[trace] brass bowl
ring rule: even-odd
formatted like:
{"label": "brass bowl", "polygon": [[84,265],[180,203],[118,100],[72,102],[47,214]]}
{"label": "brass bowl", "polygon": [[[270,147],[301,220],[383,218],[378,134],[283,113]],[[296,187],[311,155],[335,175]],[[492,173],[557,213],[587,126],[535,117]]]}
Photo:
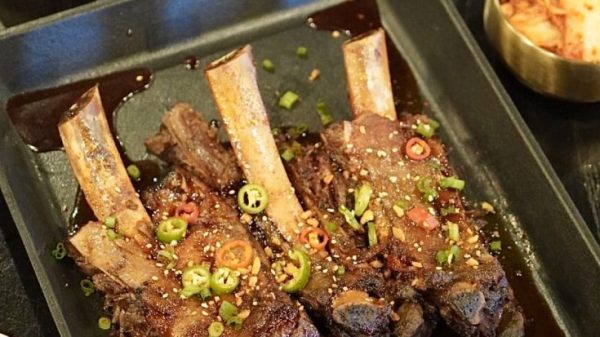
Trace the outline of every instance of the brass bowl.
{"label": "brass bowl", "polygon": [[539,93],[572,101],[581,102],[600,102],[600,65],[581,61],[567,59],[537,46],[514,28],[501,11],[499,0],[486,0],[484,15],[484,27],[488,37],[512,72],[525,84]]}

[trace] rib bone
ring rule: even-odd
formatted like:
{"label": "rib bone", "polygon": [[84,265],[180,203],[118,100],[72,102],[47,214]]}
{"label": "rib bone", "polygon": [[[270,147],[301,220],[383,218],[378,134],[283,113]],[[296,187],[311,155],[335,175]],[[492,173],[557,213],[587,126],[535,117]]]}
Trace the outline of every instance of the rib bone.
{"label": "rib bone", "polygon": [[386,44],[384,31],[381,28],[357,37],[344,43],[343,49],[349,96],[355,117],[365,113],[375,113],[393,120],[397,118],[392,93],[390,75],[388,69],[388,61]]}
{"label": "rib bone", "polygon": [[297,227],[303,210],[295,195],[282,163],[272,134],[267,115],[256,81],[256,73],[251,53],[251,47],[247,45],[210,64],[205,71],[215,102],[224,122],[232,146],[237,157],[238,162],[249,182],[262,185],[269,193],[269,204],[266,211],[269,216],[275,223],[280,231],[288,241],[293,241],[297,236],[294,231]]}
{"label": "rib bone", "polygon": [[59,132],[67,155],[75,175],[91,208],[98,219],[102,221],[108,217],[113,216],[117,218],[117,228],[118,232],[133,239],[143,247],[151,241],[150,229],[151,221],[136,193],[120,157],[108,124],[99,94],[97,85],[84,94],[78,102],[72,106],[59,125]]}

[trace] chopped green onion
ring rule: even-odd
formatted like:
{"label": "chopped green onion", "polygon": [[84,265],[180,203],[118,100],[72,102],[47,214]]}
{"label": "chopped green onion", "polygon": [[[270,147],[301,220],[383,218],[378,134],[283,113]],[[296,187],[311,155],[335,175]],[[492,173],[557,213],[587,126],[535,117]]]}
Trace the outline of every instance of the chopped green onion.
{"label": "chopped green onion", "polygon": [[277,128],[273,128],[271,129],[272,133],[273,136],[277,136],[281,133],[281,129]]}
{"label": "chopped green onion", "polygon": [[493,251],[501,251],[502,249],[501,241],[492,241],[490,244],[490,249]]}
{"label": "chopped green onion", "polygon": [[462,190],[465,186],[465,181],[457,178],[458,177],[452,176],[454,177],[446,177],[441,179],[440,182],[440,187],[444,188],[445,189],[450,188],[458,190]]}
{"label": "chopped green onion", "polygon": [[460,238],[459,233],[459,228],[458,224],[451,222],[447,222],[448,230],[448,238],[453,241],[457,242]]}
{"label": "chopped green onion", "polygon": [[[309,126],[305,123],[301,123],[297,125],[296,126],[294,129],[295,136],[300,136],[305,133],[308,132],[309,128]],[[295,146],[301,146],[299,143],[295,142],[291,145],[294,147]]]}
{"label": "chopped green onion", "polygon": [[295,93],[291,91],[286,91],[281,97],[279,101],[279,106],[288,110],[291,110],[295,104],[299,101],[299,96]]}
{"label": "chopped green onion", "polygon": [[104,219],[104,225],[108,228],[115,228],[117,221],[116,217],[110,216]]}
{"label": "chopped green onion", "polygon": [[159,241],[165,244],[168,244],[174,241],[180,241],[186,236],[188,224],[183,218],[176,217],[172,217],[167,219],[160,222],[156,230],[156,235]]}
{"label": "chopped green onion", "polygon": [[419,134],[425,138],[429,138],[433,136],[438,128],[439,128],[439,123],[433,119],[429,119],[428,122],[424,123],[420,121],[417,122],[417,126],[416,127],[415,132]]}
{"label": "chopped green onion", "polygon": [[209,288],[205,288],[201,290],[200,289],[199,296],[204,300],[206,300],[212,297],[212,294]]}
{"label": "chopped green onion", "polygon": [[51,251],[52,255],[56,260],[60,260],[66,257],[67,253],[66,249],[63,243],[62,242],[58,242],[54,250]]}
{"label": "chopped green onion", "polygon": [[108,330],[111,328],[112,324],[110,318],[106,317],[100,317],[98,321],[98,327],[103,330]]}
{"label": "chopped green onion", "polygon": [[361,216],[365,212],[368,207],[369,202],[373,191],[369,184],[364,184],[354,191],[354,197],[355,201],[354,212],[356,216]]}
{"label": "chopped green onion", "polygon": [[448,254],[446,250],[441,250],[436,253],[436,260],[439,265],[443,265],[443,264],[447,263],[448,259]]}
{"label": "chopped green onion", "polygon": [[441,214],[442,216],[446,216],[450,214],[457,214],[458,212],[457,208],[453,206],[449,206],[449,207],[441,209]]}
{"label": "chopped green onion", "polygon": [[290,162],[295,156],[294,151],[290,148],[289,147],[285,149],[281,154],[282,160],[283,158],[286,162]]}
{"label": "chopped green onion", "polygon": [[441,250],[436,253],[436,260],[439,265],[450,264],[460,259],[460,248],[455,245],[450,248],[451,249],[445,250]]}
{"label": "chopped green onion", "polygon": [[335,273],[336,273],[337,276],[343,276],[345,274],[346,270],[344,265],[339,265],[339,266]]}
{"label": "chopped green onion", "polygon": [[370,247],[377,245],[378,241],[375,224],[372,222],[367,223],[368,242]]}
{"label": "chopped green onion", "polygon": [[224,326],[221,322],[215,321],[211,323],[208,330],[209,336],[210,337],[219,337],[223,334],[224,330]]}
{"label": "chopped green onion", "polygon": [[455,245],[451,247],[448,252],[448,264],[452,264],[451,263],[460,259],[460,248],[457,246]]}
{"label": "chopped green onion", "polygon": [[337,229],[337,224],[333,222],[329,221],[327,222],[325,222],[325,230],[330,234],[334,233]]}
{"label": "chopped green onion", "polygon": [[128,174],[132,179],[136,180],[140,180],[141,176],[141,172],[138,166],[132,164],[126,167],[126,169]]}
{"label": "chopped green onion", "polygon": [[266,189],[262,186],[257,184],[246,184],[239,190],[238,195],[238,204],[242,211],[249,214],[258,214],[262,212],[267,206],[269,199],[268,193]]}
{"label": "chopped green onion", "polygon": [[88,279],[84,279],[80,281],[80,283],[81,289],[85,296],[89,296],[95,292],[95,287],[92,281]]}
{"label": "chopped green onion", "polygon": [[394,204],[392,208],[398,217],[403,217],[407,208],[407,203],[404,201],[400,200]]}
{"label": "chopped green onion", "polygon": [[423,195],[424,200],[431,202],[436,198],[437,198],[438,194],[434,187],[432,185],[432,180],[429,178],[422,178],[417,184],[417,188]]}
{"label": "chopped green onion", "polygon": [[340,205],[338,209],[339,212],[344,216],[345,220],[350,227],[355,230],[359,230],[361,227],[358,221],[356,220],[354,211],[350,211],[345,205]]}
{"label": "chopped green onion", "polygon": [[333,118],[331,114],[330,110],[327,104],[323,101],[319,100],[316,105],[316,109],[319,115],[321,122],[325,127],[333,122]]}
{"label": "chopped green onion", "polygon": [[172,246],[168,245],[165,249],[159,250],[157,254],[157,258],[162,260],[162,261],[167,263],[166,267],[164,267],[168,270],[175,268],[176,262],[174,258],[174,251]]}
{"label": "chopped green onion", "polygon": [[219,309],[219,315],[228,326],[232,326],[236,328],[240,328],[243,323],[243,319],[238,316],[238,308],[230,302],[225,300],[222,303]]}
{"label": "chopped green onion", "polygon": [[121,235],[113,229],[107,229],[107,230],[106,234],[109,240],[113,240],[122,238],[122,235]]}
{"label": "chopped green onion", "polygon": [[297,49],[296,53],[298,57],[303,58],[305,58],[304,59],[308,57],[308,51],[307,47],[303,46],[299,46]]}
{"label": "chopped green onion", "polygon": [[265,59],[262,61],[262,65],[263,69],[269,72],[273,72],[275,68],[275,66],[273,62],[269,59]]}

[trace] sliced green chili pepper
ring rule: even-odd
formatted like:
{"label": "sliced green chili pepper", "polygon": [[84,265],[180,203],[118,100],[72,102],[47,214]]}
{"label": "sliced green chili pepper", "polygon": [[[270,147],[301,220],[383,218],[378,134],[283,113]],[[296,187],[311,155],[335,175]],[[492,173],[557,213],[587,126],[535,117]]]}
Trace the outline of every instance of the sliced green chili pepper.
{"label": "sliced green chili pepper", "polygon": [[66,257],[67,253],[66,249],[63,243],[62,242],[58,242],[54,250],[51,251],[52,255],[56,260],[60,260]]}
{"label": "sliced green chili pepper", "polygon": [[221,322],[215,321],[210,324],[208,331],[209,337],[219,337],[223,334],[224,330],[224,326]]}
{"label": "sliced green chili pepper", "polygon": [[369,184],[364,184],[354,191],[354,196],[355,200],[354,211],[356,216],[361,216],[366,210],[368,206],[373,190]]}
{"label": "sliced green chili pepper", "polygon": [[355,230],[359,230],[361,227],[358,221],[356,220],[354,211],[350,211],[345,205],[340,205],[338,209],[338,210],[344,217],[347,223],[351,228]]}
{"label": "sliced green chili pepper", "polygon": [[337,270],[336,271],[336,275],[341,276],[343,276],[345,274],[346,270],[344,265],[339,265]]}
{"label": "sliced green chili pepper", "polygon": [[378,241],[375,224],[372,222],[367,223],[368,242],[370,247],[377,245]]}
{"label": "sliced green chili pepper", "polygon": [[166,244],[170,243],[173,241],[179,241],[183,239],[186,235],[188,223],[184,219],[176,217],[172,217],[162,221],[157,228],[156,233],[158,240]]}
{"label": "sliced green chili pepper", "polygon": [[249,214],[257,214],[263,211],[267,206],[269,198],[268,197],[268,193],[265,188],[259,185],[255,184],[247,184],[240,189],[238,193],[238,204],[241,209],[245,212]]}
{"label": "sliced green chili pepper", "polygon": [[221,267],[216,270],[212,275],[210,279],[210,286],[213,291],[216,295],[228,294],[233,292],[239,284],[239,278],[237,274],[229,268],[225,267]]}
{"label": "sliced green chili pepper", "polygon": [[205,289],[209,289],[211,284],[211,275],[208,269],[204,266],[192,266],[185,269],[182,274],[182,281],[183,289],[179,295],[185,298],[201,293]]}
{"label": "sliced green chili pepper", "polygon": [[440,182],[440,187],[445,189],[450,188],[457,190],[462,190],[465,186],[465,181],[453,176],[454,177],[446,177],[441,179]]}
{"label": "sliced green chili pepper", "polygon": [[292,279],[288,281],[282,286],[282,290],[288,293],[295,293],[301,291],[305,287],[308,282],[310,278],[311,270],[311,262],[309,256],[302,250],[295,248],[289,254],[291,260],[298,262],[298,267],[296,270],[294,275],[292,275]]}
{"label": "sliced green chili pepper", "polygon": [[92,281],[88,279],[84,279],[80,281],[80,283],[81,289],[85,296],[89,296],[95,292],[95,287]]}

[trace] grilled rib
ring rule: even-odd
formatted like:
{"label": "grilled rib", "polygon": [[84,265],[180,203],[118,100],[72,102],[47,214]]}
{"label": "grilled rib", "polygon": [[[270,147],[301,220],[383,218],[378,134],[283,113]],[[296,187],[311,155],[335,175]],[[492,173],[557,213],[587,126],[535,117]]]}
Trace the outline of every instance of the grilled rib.
{"label": "grilled rib", "polygon": [[64,116],[59,125],[59,133],[72,168],[82,190],[97,219],[104,220],[113,215],[117,220],[117,230],[124,235],[133,239],[143,247],[153,242],[150,219],[139,199],[122,162],[110,130],[101,101],[97,86],[84,94],[70,109]]}
{"label": "grilled rib", "polygon": [[[315,253],[311,257],[314,266],[310,282],[299,294],[299,299],[313,316],[325,321],[333,336],[387,336],[392,333],[403,336],[427,336],[436,320],[423,320],[424,313],[414,292],[406,285],[396,284],[406,290],[403,296],[393,296],[400,306],[405,303],[409,306],[392,314],[390,302],[385,290],[383,274],[370,265],[353,242],[351,236],[340,230],[333,238],[329,247],[329,253]],[[305,225],[300,204],[289,185],[289,180],[283,168],[270,129],[265,109],[258,91],[250,47],[246,46],[208,65],[206,72],[216,105],[223,119],[239,163],[249,182],[263,184],[269,193],[270,199],[285,207],[277,210],[267,208],[267,214],[292,245],[303,245],[297,238]],[[307,210],[316,213],[322,228],[328,219],[328,211],[322,208],[313,208],[307,203]],[[333,269],[343,265],[347,271],[344,276],[326,275]],[[262,226],[268,237],[278,234],[267,226]],[[285,198],[279,193],[281,185],[285,190]],[[420,320],[409,319],[418,315]]]}
{"label": "grilled rib", "polygon": [[[153,211],[154,220],[158,221],[172,212],[181,201],[198,203],[201,211],[198,220],[189,224],[188,236],[175,247],[177,263],[171,271],[146,254],[145,246],[140,246],[138,241],[113,235],[99,222],[86,223],[69,241],[77,262],[91,276],[99,290],[107,291],[107,304],[114,308],[114,319],[121,324],[121,334],[136,336],[198,337],[206,335],[210,324],[218,319],[220,302],[227,299],[248,314],[242,330],[226,328],[223,336],[263,336],[318,337],[319,333],[305,315],[291,299],[279,290],[272,277],[264,253],[238,218],[237,213],[227,202],[199,180],[192,177],[185,170],[174,170],[156,190],[145,193],[148,205]],[[112,140],[100,102],[98,91],[94,88],[84,95],[82,100],[69,113],[69,119],[61,124],[61,136],[66,140],[64,144],[77,176],[85,178],[84,183],[91,181],[96,183],[86,185],[86,195],[102,195],[102,190],[113,190],[115,179],[106,179],[106,167],[117,174],[125,170],[116,152],[105,153]],[[254,261],[251,269],[238,270],[242,275],[236,294],[224,294],[203,303],[198,297],[180,298],[181,283],[178,276],[183,268],[196,264],[214,264],[215,248],[231,240],[245,240],[251,245]],[[102,199],[117,212],[121,210],[116,203],[120,197],[110,194]],[[96,213],[114,211],[99,203],[90,202]],[[128,229],[127,217],[119,217],[117,233]],[[128,201],[143,205],[135,194],[127,197]],[[80,158],[103,159],[99,162],[82,162]],[[153,222],[142,207],[138,212],[148,218],[148,225]],[[126,183],[119,177],[116,181],[121,186]]]}

